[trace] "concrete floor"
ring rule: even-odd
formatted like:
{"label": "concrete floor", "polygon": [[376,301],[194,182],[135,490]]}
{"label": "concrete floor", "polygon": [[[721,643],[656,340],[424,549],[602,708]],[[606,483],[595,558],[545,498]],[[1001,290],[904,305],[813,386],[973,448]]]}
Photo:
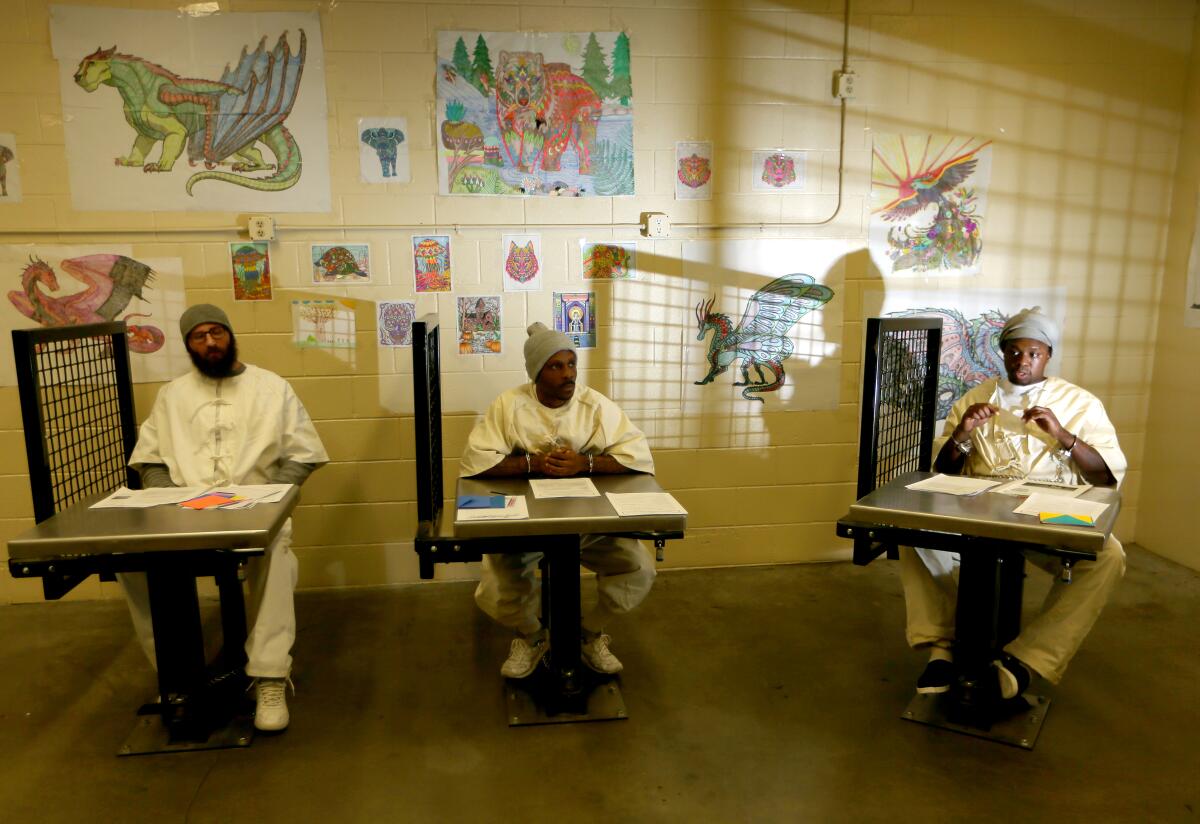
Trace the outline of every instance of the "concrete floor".
{"label": "concrete floor", "polygon": [[[1036,751],[1029,752],[899,720],[924,661],[902,644],[903,606],[895,563],[815,565],[680,571],[662,574],[644,607],[612,628],[615,650],[627,667],[621,683],[631,717],[628,721],[511,729],[506,726],[499,666],[509,639],[475,609],[467,582],[300,594],[292,727],[284,735],[257,738],[250,749],[122,758],[113,756],[154,684],[120,603],[38,604],[0,607],[0,819],[5,821],[532,822],[548,821],[861,822],[910,820],[1034,822],[1195,822],[1200,816],[1200,575],[1132,547],[1127,577],[1058,689],[1037,688],[1055,698]],[[1044,591],[1048,577],[1034,570],[1026,589],[1031,603]]]}

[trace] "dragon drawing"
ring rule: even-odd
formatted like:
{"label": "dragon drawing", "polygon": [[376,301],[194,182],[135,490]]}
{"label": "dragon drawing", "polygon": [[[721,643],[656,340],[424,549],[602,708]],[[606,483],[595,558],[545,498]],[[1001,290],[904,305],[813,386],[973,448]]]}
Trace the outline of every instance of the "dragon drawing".
{"label": "dragon drawing", "polygon": [[947,417],[954,402],[970,389],[987,379],[1005,373],[999,347],[999,337],[1009,317],[997,309],[989,309],[974,317],[968,317],[957,309],[944,307],[928,307],[887,313],[889,317],[940,317],[943,321],[937,390],[937,416],[939,420]]}
{"label": "dragon drawing", "polygon": [[[735,328],[727,315],[712,312],[716,297],[695,306],[699,329],[697,340],[702,340],[710,329],[714,332],[708,350],[709,373],[695,385],[706,385],[740,359],[742,381],[733,384],[744,387],[741,397],[762,402],[761,393],[777,391],[785,382],[783,363],[792,353],[793,345],[786,333],[808,312],[822,307],[834,297],[834,290],[816,283],[813,277],[803,274],[786,274],[772,281],[757,291],[750,299],[739,324]],[[758,381],[752,383],[749,374],[750,367],[757,369]],[[772,374],[769,380],[764,373],[764,367]]]}
{"label": "dragon drawing", "polygon": [[[303,167],[298,144],[283,123],[292,111],[302,75],[306,53],[305,31],[300,30],[299,52],[293,56],[285,31],[271,51],[266,48],[266,36],[250,54],[244,47],[236,69],[226,67],[220,81],[183,78],[158,65],[132,55],[118,53],[115,47],[97,50],[83,59],[74,75],[74,82],[90,94],[103,85],[116,88],[123,100],[125,119],[137,134],[129,154],[115,158],[116,166],[140,167],[145,172],[170,172],[186,146],[189,164],[203,163],[206,170],[190,176],[185,186],[189,196],[198,181],[217,180],[261,191],[279,191],[297,184]],[[255,143],[263,143],[274,155],[275,164],[267,163]],[[156,143],[163,144],[157,162],[147,159]],[[236,173],[273,170],[271,176],[259,177]],[[216,166],[228,164],[233,171],[216,171]]]}
{"label": "dragon drawing", "polygon": [[[62,260],[60,267],[85,286],[84,290],[58,298],[50,294],[60,289],[54,269],[41,259],[32,257],[21,273],[22,290],[7,292],[8,301],[20,312],[43,326],[50,327],[114,321],[127,307],[133,297],[145,301],[143,290],[153,278],[153,271],[145,264],[125,256],[113,254],[96,254]],[[136,352],[149,353],[159,350],[166,340],[163,332],[155,326],[131,324],[127,320],[136,317],[150,317],[144,313],[132,313],[125,316],[130,349]]]}

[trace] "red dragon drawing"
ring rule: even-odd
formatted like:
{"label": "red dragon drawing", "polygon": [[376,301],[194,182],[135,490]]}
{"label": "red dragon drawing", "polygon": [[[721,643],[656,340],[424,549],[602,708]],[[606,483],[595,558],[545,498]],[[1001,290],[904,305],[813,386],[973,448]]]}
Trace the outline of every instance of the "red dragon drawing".
{"label": "red dragon drawing", "polygon": [[[114,321],[127,307],[133,297],[146,301],[143,294],[154,274],[149,266],[126,256],[114,254],[95,254],[62,260],[60,267],[86,287],[81,291],[63,296],[52,295],[61,289],[54,269],[40,258],[31,257],[21,274],[22,289],[8,292],[7,296],[11,304],[25,316],[44,326],[50,327]],[[130,349],[136,352],[149,353],[159,350],[166,343],[164,334],[157,326],[132,324],[128,322],[131,317],[151,317],[144,313],[129,313],[125,318]]]}

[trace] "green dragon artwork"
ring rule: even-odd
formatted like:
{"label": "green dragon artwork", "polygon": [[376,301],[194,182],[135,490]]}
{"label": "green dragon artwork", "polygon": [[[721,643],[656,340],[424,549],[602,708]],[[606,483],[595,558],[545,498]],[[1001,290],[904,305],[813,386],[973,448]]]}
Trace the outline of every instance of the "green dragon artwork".
{"label": "green dragon artwork", "polygon": [[[296,185],[302,168],[300,148],[283,123],[292,111],[304,66],[307,45],[304,30],[300,30],[299,52],[292,55],[285,31],[272,50],[267,50],[265,36],[252,53],[244,47],[236,69],[227,67],[219,81],[184,78],[137,56],[118,53],[116,47],[97,50],[83,59],[74,75],[74,82],[90,94],[103,85],[115,88],[123,100],[125,120],[137,133],[129,154],[115,158],[116,166],[139,167],[146,172],[170,172],[186,147],[189,164],[203,163],[206,170],[190,176],[185,186],[188,195],[200,180],[218,180],[261,191],[280,191]],[[256,143],[264,144],[274,156],[275,163],[267,163]],[[147,159],[156,144],[161,143],[161,152],[156,162]],[[273,170],[271,175],[259,177],[239,173]],[[233,171],[215,170],[225,164]]]}

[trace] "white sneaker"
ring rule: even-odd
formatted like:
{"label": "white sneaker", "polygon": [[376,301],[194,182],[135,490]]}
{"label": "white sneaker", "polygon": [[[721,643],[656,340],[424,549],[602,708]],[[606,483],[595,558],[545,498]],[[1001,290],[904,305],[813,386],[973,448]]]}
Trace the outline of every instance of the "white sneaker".
{"label": "white sneaker", "polygon": [[295,690],[289,677],[282,678],[257,678],[254,683],[256,692],[255,728],[261,731],[280,731],[286,729],[290,721],[290,717],[286,701],[286,688],[291,687],[294,696]]}
{"label": "white sneaker", "polygon": [[623,665],[609,649],[608,644],[611,639],[607,634],[598,634],[589,641],[585,640],[581,647],[581,655],[584,662],[594,671],[604,674],[614,674],[622,671]]}
{"label": "white sneaker", "polygon": [[536,668],[538,664],[549,648],[549,639],[543,636],[538,638],[532,643],[524,637],[515,638],[511,643],[509,656],[501,666],[501,675],[508,678],[521,679],[528,677]]}

